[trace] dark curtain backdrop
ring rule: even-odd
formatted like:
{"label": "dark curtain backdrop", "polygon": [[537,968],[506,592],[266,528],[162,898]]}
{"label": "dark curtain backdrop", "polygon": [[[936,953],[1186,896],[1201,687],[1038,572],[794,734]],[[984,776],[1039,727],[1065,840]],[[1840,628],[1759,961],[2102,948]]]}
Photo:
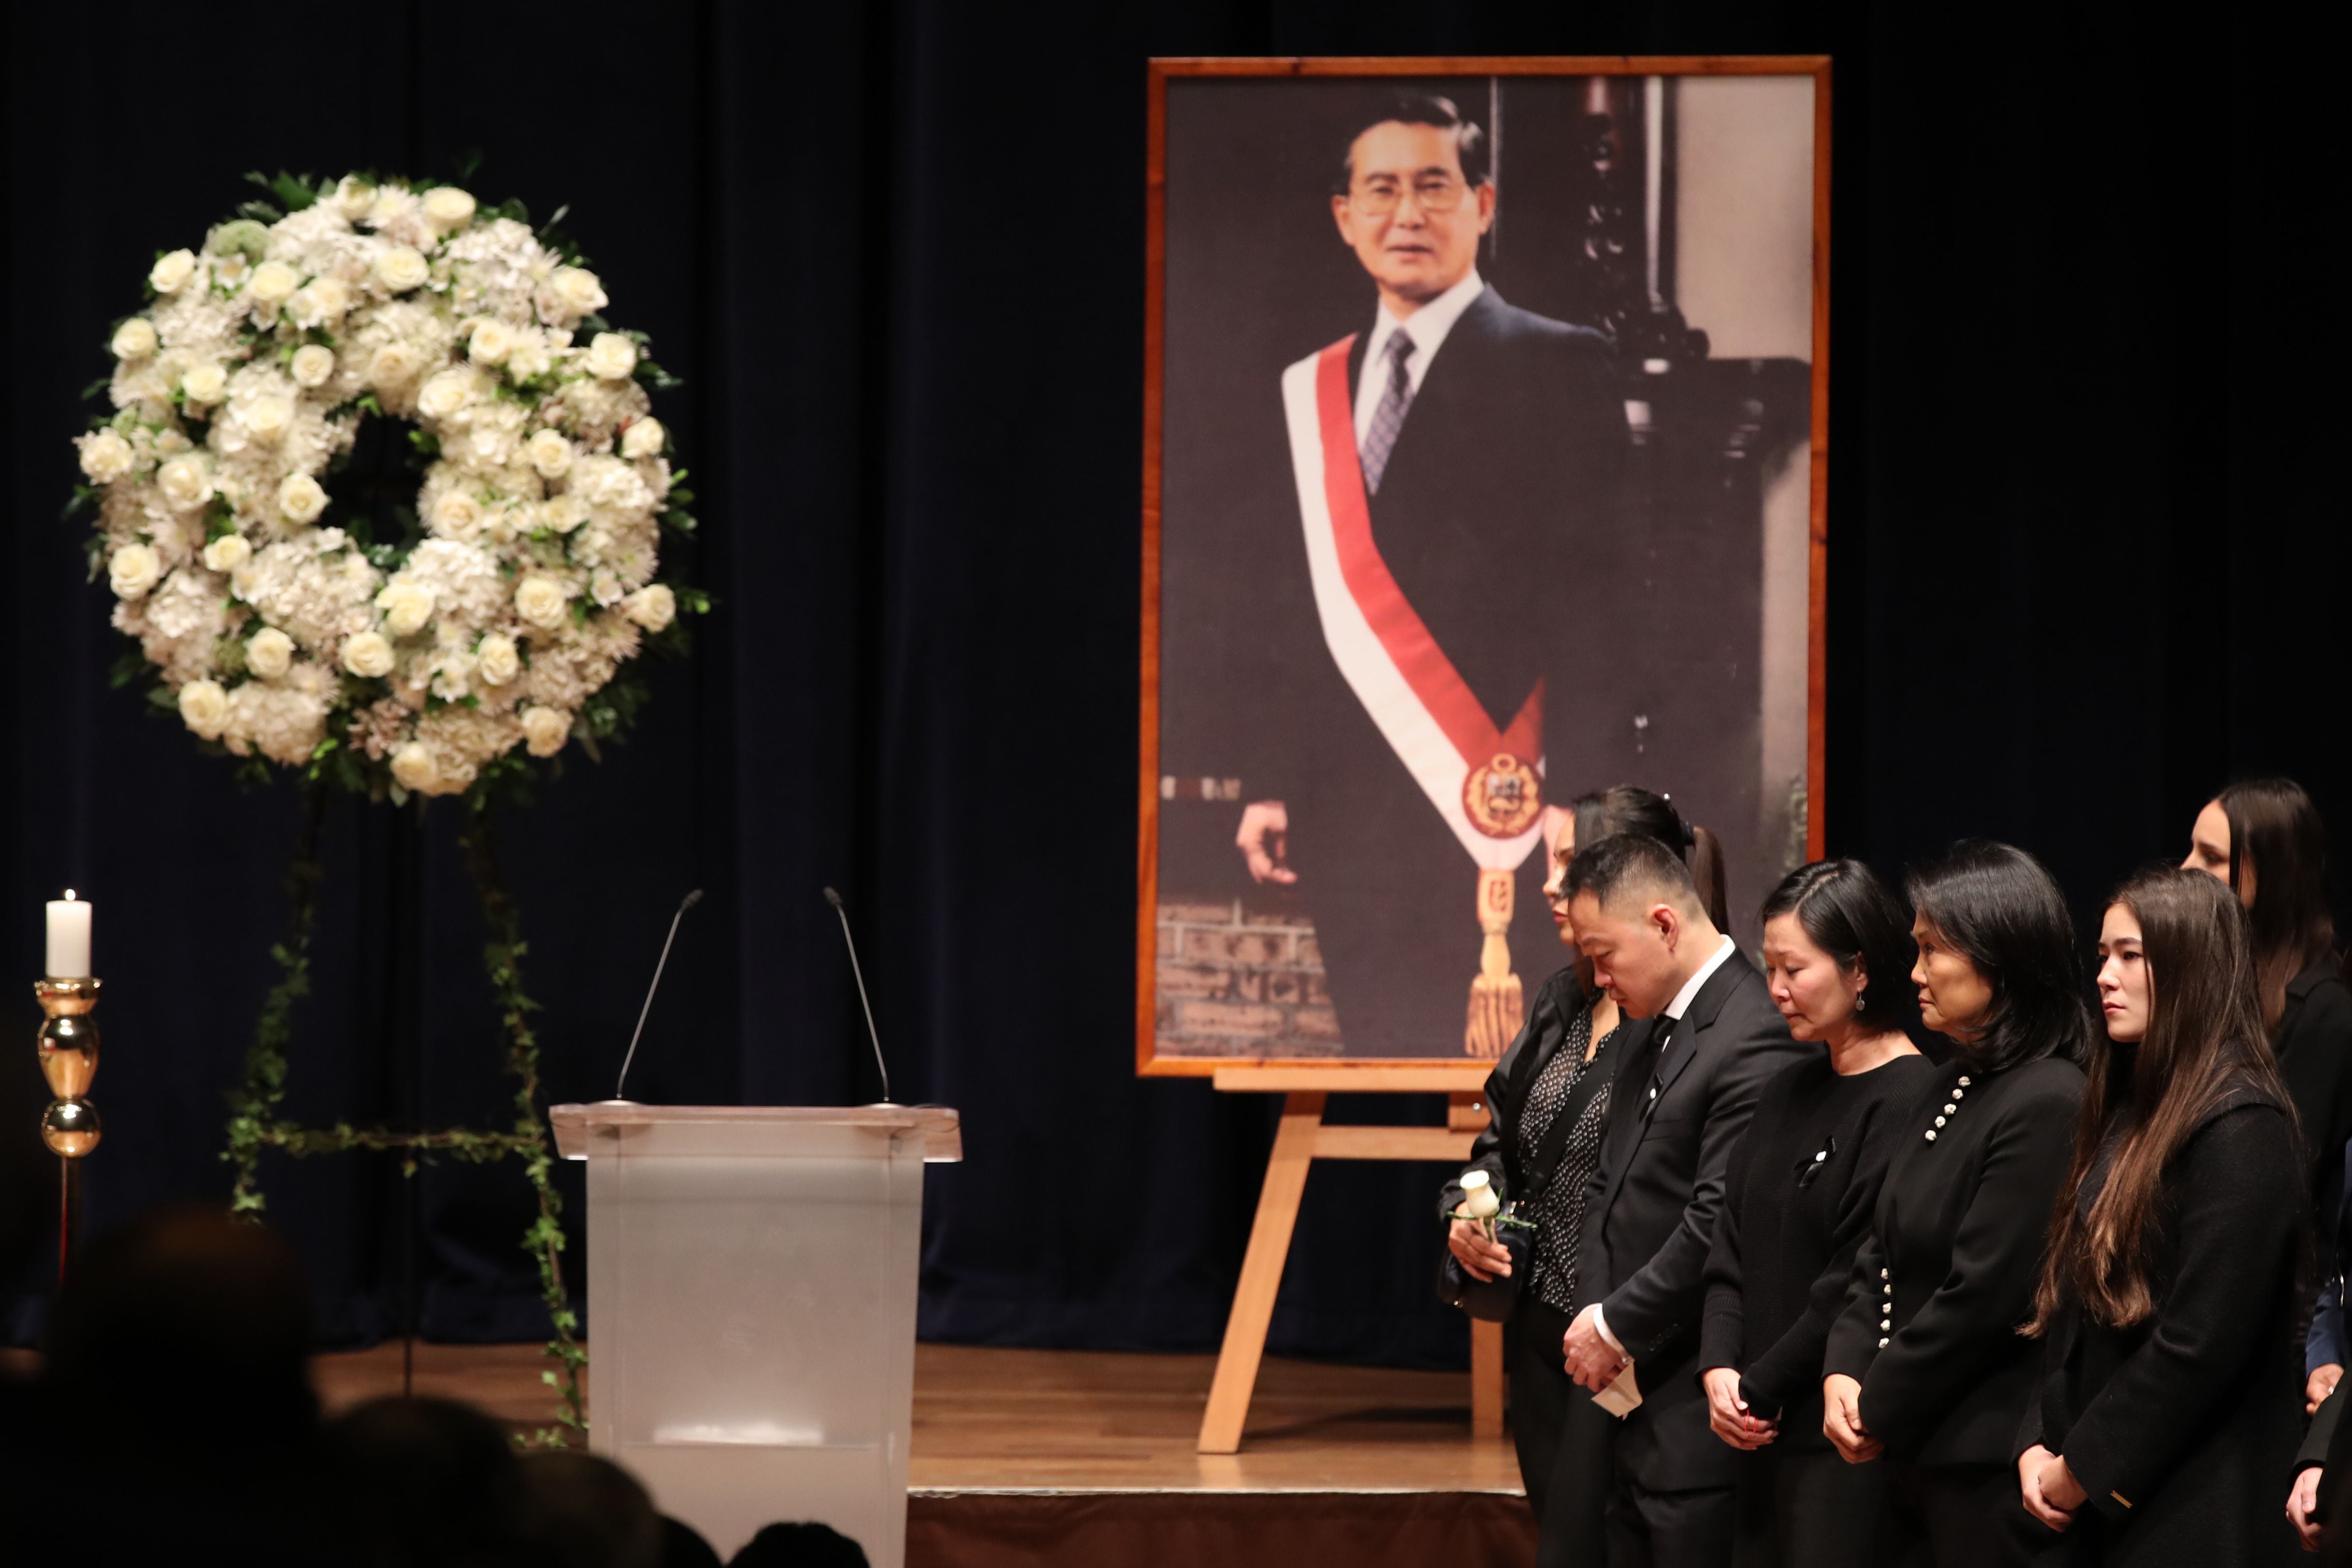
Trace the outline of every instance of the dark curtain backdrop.
{"label": "dark curtain backdrop", "polygon": [[[931,1337],[1044,1344],[1202,1348],[1216,1343],[1270,1138],[1272,1104],[1130,1071],[1145,58],[1156,54],[1827,52],[1836,55],[1829,836],[1891,873],[1964,833],[2008,837],[2045,855],[2089,921],[2105,887],[2147,856],[2179,853],[2194,809],[2230,775],[2291,770],[2352,822],[2342,731],[2341,284],[2319,244],[2340,172],[2329,88],[2292,28],[2235,6],[2190,37],[2139,13],[2103,26],[2057,8],[1339,4],[535,5],[414,0],[253,18],[155,5],[9,7],[5,67],[5,657],[0,657],[0,977],[37,973],[40,900],[69,883],[98,901],[106,1142],[87,1166],[94,1223],[169,1197],[219,1197],[222,1107],[268,980],[298,801],[287,784],[248,792],[104,674],[121,645],[61,504],[88,383],[155,251],[194,242],[243,196],[246,169],[450,171],[480,148],[478,193],[572,212],[624,324],[646,328],[687,386],[663,399],[707,520],[692,565],[719,601],[690,662],[662,667],[644,731],[599,767],[573,756],[538,809],[504,824],[555,1098],[605,1095],[672,906],[700,885],[631,1088],[655,1101],[853,1102],[877,1092],[823,883],[851,900],[900,1095],[962,1108],[968,1160],[930,1176],[921,1323]],[[291,1109],[309,1118],[488,1120],[502,1107],[499,1041],[447,802],[419,814],[337,804],[313,996],[301,1012]],[[327,1341],[355,1343],[396,1330],[412,1265],[426,1333],[462,1339],[539,1334],[516,1172],[428,1167],[411,1195],[387,1161],[345,1156],[267,1168],[273,1206],[313,1261]],[[1430,1300],[1433,1168],[1336,1166],[1315,1174],[1274,1332],[1277,1351],[1425,1364],[1463,1355],[1462,1327]],[[37,1332],[40,1270],[26,1270],[10,1329]],[[0,1073],[32,1075],[29,998]],[[1431,1118],[1434,1102],[1385,1102],[1339,1114]]]}

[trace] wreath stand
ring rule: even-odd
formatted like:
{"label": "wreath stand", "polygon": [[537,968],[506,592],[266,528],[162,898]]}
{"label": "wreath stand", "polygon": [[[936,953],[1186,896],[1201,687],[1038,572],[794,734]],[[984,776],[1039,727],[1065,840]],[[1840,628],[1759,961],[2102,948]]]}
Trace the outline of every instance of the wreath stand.
{"label": "wreath stand", "polygon": [[[1229,1455],[1238,1451],[1309,1167],[1315,1158],[1461,1163],[1467,1160],[1473,1142],[1489,1120],[1482,1092],[1492,1063],[1468,1061],[1463,1063],[1390,1064],[1372,1062],[1219,1066],[1213,1085],[1220,1092],[1281,1092],[1286,1096],[1197,1444],[1201,1454]],[[1328,1095],[1331,1092],[1448,1093],[1450,1109],[1444,1126],[1328,1125],[1322,1121]],[[1502,1324],[1471,1320],[1472,1434],[1480,1439],[1502,1436],[1505,1385]]]}
{"label": "wreath stand", "polygon": [[355,1150],[400,1153],[410,1196],[407,1246],[414,1246],[413,1185],[420,1161],[439,1155],[475,1164],[519,1158],[537,1197],[538,1214],[520,1242],[538,1265],[542,1297],[554,1331],[543,1354],[557,1364],[541,1375],[558,1397],[556,1424],[530,1435],[533,1446],[564,1447],[570,1434],[585,1434],[581,1374],[588,1360],[562,1270],[561,1198],[551,1182],[553,1153],[541,1103],[538,1043],[528,1017],[540,1007],[522,989],[519,963],[529,950],[520,935],[520,915],[499,871],[491,797],[481,784],[460,798],[466,817],[458,842],[486,925],[485,966],[498,998],[508,1043],[508,1071],[513,1084],[513,1124],[507,1131],[455,1128],[400,1130],[338,1124],[331,1128],[309,1128],[281,1117],[294,1005],[310,990],[310,945],[315,922],[316,891],[324,872],[319,845],[331,790],[322,779],[310,783],[286,883],[289,914],[285,938],[271,950],[281,974],[264,1002],[239,1088],[231,1093],[225,1160],[236,1170],[230,1212],[257,1219],[267,1207],[257,1172],[262,1150],[274,1147],[296,1158]]}

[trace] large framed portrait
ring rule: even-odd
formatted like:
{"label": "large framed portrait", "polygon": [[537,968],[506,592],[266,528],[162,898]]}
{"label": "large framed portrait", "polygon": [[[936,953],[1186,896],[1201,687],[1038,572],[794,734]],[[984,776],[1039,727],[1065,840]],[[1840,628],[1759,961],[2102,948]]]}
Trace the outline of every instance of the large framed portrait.
{"label": "large framed portrait", "polygon": [[1824,58],[1162,60],[1150,65],[1137,1029],[1139,1071],[1177,1074],[1265,1061],[1454,1062],[1500,1054],[1539,985],[1570,960],[1543,889],[1578,797],[1624,782],[1661,791],[1722,842],[1735,937],[1752,950],[1763,894],[1822,844],[1830,63]]}

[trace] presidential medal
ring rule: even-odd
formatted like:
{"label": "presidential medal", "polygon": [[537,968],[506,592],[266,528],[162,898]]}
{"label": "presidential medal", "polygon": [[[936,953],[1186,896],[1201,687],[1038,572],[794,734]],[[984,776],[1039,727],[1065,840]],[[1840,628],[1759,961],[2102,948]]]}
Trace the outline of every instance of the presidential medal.
{"label": "presidential medal", "polygon": [[1480,832],[1493,839],[1512,839],[1533,827],[1542,809],[1540,776],[1531,763],[1507,752],[1497,752],[1486,763],[1470,768],[1464,781],[1463,806],[1470,822]]}

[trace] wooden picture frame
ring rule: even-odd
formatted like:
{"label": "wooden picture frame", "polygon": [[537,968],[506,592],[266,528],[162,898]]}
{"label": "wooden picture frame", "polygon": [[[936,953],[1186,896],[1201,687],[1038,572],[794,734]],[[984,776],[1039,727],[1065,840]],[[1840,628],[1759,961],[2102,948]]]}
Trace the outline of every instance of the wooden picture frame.
{"label": "wooden picture frame", "polygon": [[1444,1067],[1450,1085],[1473,1063],[1462,1056],[1307,1058],[1162,1054],[1157,1050],[1161,776],[1162,538],[1168,231],[1168,98],[1170,82],[1205,78],[1245,78],[1810,77],[1812,95],[1812,182],[1809,528],[1804,553],[1807,581],[1803,810],[1805,854],[1819,859],[1824,848],[1831,122],[1831,60],[1825,56],[1784,57],[1490,57],[1154,59],[1149,65],[1142,515],[1136,1009],[1136,1071],[1143,1076],[1221,1076],[1223,1086],[1238,1086],[1244,1068],[1282,1069],[1286,1078],[1328,1072],[1329,1087],[1372,1086],[1381,1069]]}

